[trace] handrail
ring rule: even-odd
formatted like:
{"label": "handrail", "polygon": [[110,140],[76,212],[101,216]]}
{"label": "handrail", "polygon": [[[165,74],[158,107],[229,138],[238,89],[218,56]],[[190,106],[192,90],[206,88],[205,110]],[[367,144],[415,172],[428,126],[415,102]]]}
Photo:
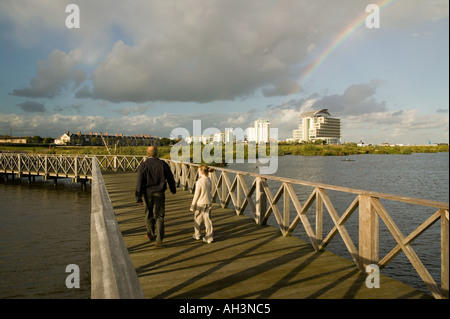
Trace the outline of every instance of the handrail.
{"label": "handrail", "polygon": [[0,173],[17,174],[18,176],[27,175],[43,176],[45,179],[51,177],[72,178],[76,181],[81,180],[87,180],[92,178],[92,157],[85,155],[63,155],[41,154],[27,154],[19,153],[15,154],[5,153],[0,153]]}
{"label": "handrail", "polygon": [[100,169],[96,160],[92,161],[93,184],[92,185],[91,208],[91,299],[109,299],[126,298],[141,299],[146,298],[144,294],[121,233],[114,212]]}

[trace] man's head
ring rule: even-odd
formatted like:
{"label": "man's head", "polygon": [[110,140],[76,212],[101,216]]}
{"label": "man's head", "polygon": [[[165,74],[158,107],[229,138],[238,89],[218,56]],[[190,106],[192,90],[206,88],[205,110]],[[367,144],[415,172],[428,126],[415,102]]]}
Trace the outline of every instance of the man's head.
{"label": "man's head", "polygon": [[156,157],[157,155],[157,147],[155,146],[149,146],[147,149],[147,156],[150,157]]}

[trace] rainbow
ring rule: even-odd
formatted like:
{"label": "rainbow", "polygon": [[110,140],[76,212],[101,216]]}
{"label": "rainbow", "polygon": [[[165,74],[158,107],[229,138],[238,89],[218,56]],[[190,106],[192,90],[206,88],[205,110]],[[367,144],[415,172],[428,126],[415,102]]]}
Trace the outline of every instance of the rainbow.
{"label": "rainbow", "polygon": [[[364,26],[366,19],[369,14],[364,11],[364,12],[339,32],[335,38],[330,42],[316,59],[306,68],[302,74],[301,78],[293,93],[297,93],[302,87],[307,80],[311,78],[315,71],[320,68],[331,54],[335,51],[354,34]],[[382,0],[376,3],[380,8],[380,12],[388,7],[392,4],[398,0]]]}

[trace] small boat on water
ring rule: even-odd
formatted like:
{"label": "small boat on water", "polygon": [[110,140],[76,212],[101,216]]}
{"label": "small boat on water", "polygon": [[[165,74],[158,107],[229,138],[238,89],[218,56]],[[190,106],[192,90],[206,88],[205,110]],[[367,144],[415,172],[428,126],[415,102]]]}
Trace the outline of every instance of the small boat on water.
{"label": "small boat on water", "polygon": [[342,161],[349,162],[354,161],[355,161],[355,160],[347,158],[345,159],[340,160]]}

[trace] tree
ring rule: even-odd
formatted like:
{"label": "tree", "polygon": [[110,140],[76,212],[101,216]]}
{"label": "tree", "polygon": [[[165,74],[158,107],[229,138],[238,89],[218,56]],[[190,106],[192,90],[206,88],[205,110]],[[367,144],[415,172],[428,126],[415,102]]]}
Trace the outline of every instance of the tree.
{"label": "tree", "polygon": [[39,136],[35,136],[33,137],[26,137],[27,141],[27,143],[38,144],[39,144],[43,142],[43,138]]}
{"label": "tree", "polygon": [[46,144],[50,144],[54,143],[54,139],[50,137],[46,137],[43,139],[43,143]]}
{"label": "tree", "polygon": [[173,140],[172,140],[166,137],[164,137],[159,140],[159,145],[162,146],[166,146],[175,144],[181,139]]}

